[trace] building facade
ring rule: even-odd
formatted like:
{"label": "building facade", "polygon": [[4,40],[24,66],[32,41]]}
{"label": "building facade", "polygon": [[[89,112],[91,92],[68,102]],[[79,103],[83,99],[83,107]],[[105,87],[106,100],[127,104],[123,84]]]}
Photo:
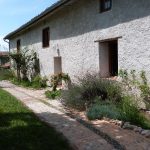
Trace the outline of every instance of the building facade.
{"label": "building facade", "polygon": [[150,78],[150,0],[84,0],[61,0],[36,17],[20,28],[6,36],[5,39],[9,39],[10,43],[10,51],[13,51],[21,47],[21,48],[28,47],[28,48],[36,51],[39,57],[40,63],[40,72],[42,76],[48,76],[55,73],[61,72],[68,73],[72,79],[82,75],[88,72],[99,72],[103,78],[104,77],[117,76],[119,69],[135,70],[140,71],[144,70]]}

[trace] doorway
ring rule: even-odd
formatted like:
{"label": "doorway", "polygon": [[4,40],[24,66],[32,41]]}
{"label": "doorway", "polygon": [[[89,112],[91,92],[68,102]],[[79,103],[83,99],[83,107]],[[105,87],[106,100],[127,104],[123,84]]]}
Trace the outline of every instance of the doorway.
{"label": "doorway", "polygon": [[118,42],[116,41],[113,41],[109,42],[109,70],[110,76],[117,76],[118,74]]}
{"label": "doorway", "polygon": [[117,76],[118,74],[118,40],[111,40],[113,41],[100,42],[100,73],[102,77],[110,77]]}
{"label": "doorway", "polygon": [[62,61],[61,57],[54,57],[54,74],[57,74],[62,73]]}

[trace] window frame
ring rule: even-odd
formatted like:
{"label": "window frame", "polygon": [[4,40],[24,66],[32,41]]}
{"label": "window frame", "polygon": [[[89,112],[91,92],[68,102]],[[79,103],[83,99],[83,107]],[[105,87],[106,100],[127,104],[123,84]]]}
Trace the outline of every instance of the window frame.
{"label": "window frame", "polygon": [[[112,2],[113,0],[99,0],[100,6],[100,13],[106,12],[111,10],[112,8]],[[106,2],[110,1],[110,7],[109,8],[105,8],[105,3],[108,3]]]}
{"label": "window frame", "polygon": [[47,27],[43,29],[42,32],[42,47],[45,48],[46,48],[50,46],[50,29],[51,28]]}

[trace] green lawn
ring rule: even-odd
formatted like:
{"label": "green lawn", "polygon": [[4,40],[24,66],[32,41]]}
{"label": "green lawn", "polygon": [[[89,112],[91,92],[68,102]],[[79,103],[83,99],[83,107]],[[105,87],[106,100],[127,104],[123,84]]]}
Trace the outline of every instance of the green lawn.
{"label": "green lawn", "polygon": [[12,72],[8,69],[1,69],[0,67],[0,81],[3,80],[8,80],[12,78],[13,76]]}
{"label": "green lawn", "polygon": [[63,137],[61,134],[56,132],[54,128],[48,126],[44,123],[40,121],[35,117],[33,113],[21,104],[17,99],[6,92],[4,90],[0,89],[0,150],[69,150],[71,149],[68,143]]}

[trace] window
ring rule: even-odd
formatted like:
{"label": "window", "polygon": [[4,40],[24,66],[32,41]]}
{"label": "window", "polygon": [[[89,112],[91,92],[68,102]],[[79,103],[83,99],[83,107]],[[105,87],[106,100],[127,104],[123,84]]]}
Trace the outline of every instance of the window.
{"label": "window", "polygon": [[21,39],[17,40],[17,53],[21,52],[20,51],[21,44],[21,40],[19,40]]}
{"label": "window", "polygon": [[49,27],[48,27],[44,29],[43,28],[42,38],[42,42],[43,48],[48,47],[49,47],[49,39],[50,41],[49,36]]}
{"label": "window", "polygon": [[104,12],[110,10],[111,10],[112,6],[112,0],[100,0],[100,12]]}

